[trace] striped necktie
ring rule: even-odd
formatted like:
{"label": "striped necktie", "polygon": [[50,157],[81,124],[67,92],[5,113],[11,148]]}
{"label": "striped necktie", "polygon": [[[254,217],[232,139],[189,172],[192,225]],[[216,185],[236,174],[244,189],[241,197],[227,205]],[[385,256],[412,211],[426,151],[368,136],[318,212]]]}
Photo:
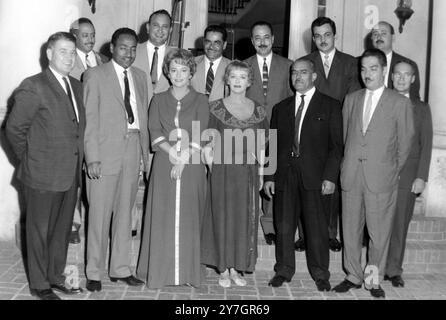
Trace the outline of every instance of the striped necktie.
{"label": "striped necktie", "polygon": [[206,85],[205,92],[208,96],[211,93],[214,79],[214,73],[212,68],[213,64],[213,62],[210,62],[210,66],[207,73],[206,80]]}
{"label": "striped necktie", "polygon": [[79,122],[77,113],[76,112],[76,108],[74,104],[72,95],[69,83],[68,84],[68,79],[65,77],[62,78],[64,82],[67,95],[69,99],[74,113],[76,118],[76,121]]}
{"label": "striped necktie", "polygon": [[264,58],[263,68],[262,75],[262,85],[264,97],[268,96],[267,95],[268,85],[268,67],[266,62],[266,58]]}
{"label": "striped necktie", "polygon": [[85,57],[86,65],[87,69],[91,68],[92,67],[90,61],[88,59],[88,54],[86,54]]}
{"label": "striped necktie", "polygon": [[158,47],[155,47],[154,49],[154,53],[152,58],[151,73],[150,71],[151,76],[152,84],[156,84],[156,83],[158,79]]}
{"label": "striped necktie", "polygon": [[325,55],[324,58],[324,62],[323,64],[326,77],[328,77],[330,69],[329,56],[330,55]]}
{"label": "striped necktie", "polygon": [[299,137],[300,125],[303,109],[305,104],[305,100],[304,99],[305,95],[300,95],[301,101],[296,114],[295,119],[295,128],[294,137],[293,150],[294,156],[299,156]]}

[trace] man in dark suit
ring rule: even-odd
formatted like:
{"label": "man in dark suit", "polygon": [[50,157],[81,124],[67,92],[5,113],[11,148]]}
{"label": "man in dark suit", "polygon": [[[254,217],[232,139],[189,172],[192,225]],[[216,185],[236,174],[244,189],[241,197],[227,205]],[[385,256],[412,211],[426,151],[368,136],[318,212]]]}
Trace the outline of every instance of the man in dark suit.
{"label": "man in dark suit", "polygon": [[384,280],[390,280],[394,287],[404,287],[404,281],[401,276],[403,272],[402,266],[403,262],[407,234],[411,218],[413,214],[416,197],[424,191],[428,178],[432,149],[433,132],[432,123],[432,118],[429,105],[419,100],[410,98],[410,86],[415,80],[415,67],[408,62],[402,61],[395,64],[392,74],[392,78],[394,89],[401,94],[412,100],[414,117],[415,136],[409,156],[400,174],[398,185],[398,191],[395,216],[391,235],[385,275]]}
{"label": "man in dark suit", "polygon": [[[313,61],[317,75],[315,82],[315,86],[320,92],[337,100],[342,103],[346,95],[361,88],[358,72],[358,62],[354,57],[340,51],[335,48],[336,31],[336,25],[334,21],[326,17],[319,17],[313,21],[311,26],[313,41],[318,49],[305,57]],[[340,215],[340,193],[337,187],[332,196],[326,198],[324,205],[328,215],[329,231],[329,246],[332,251],[340,251],[342,247],[337,237],[338,229],[338,219]]]}
{"label": "man in dark suit", "polygon": [[[340,293],[361,288],[363,282],[374,298],[385,298],[385,293],[380,284],[384,275],[388,249],[395,210],[399,175],[408,157],[414,133],[412,106],[409,100],[384,86],[384,77],[387,67],[385,54],[379,49],[369,49],[364,52],[361,58],[361,77],[367,88],[356,91],[346,96],[343,108],[343,118],[345,150],[341,168],[342,206],[342,217],[344,248],[344,265],[348,276],[340,283],[333,290]],[[366,226],[370,236],[368,259],[365,271],[361,264],[361,257],[364,226]]]}
{"label": "man in dark suit", "polygon": [[277,172],[273,175],[265,176],[264,191],[270,197],[274,196],[274,221],[276,232],[276,263],[274,269],[276,273],[268,284],[274,287],[280,287],[285,281],[289,282],[295,272],[294,238],[299,216],[303,221],[307,248],[306,253],[308,269],[319,291],[329,291],[331,287],[329,281],[329,255],[327,218],[323,209],[322,197],[332,194],[335,190],[342,154],[342,120],[340,102],[321,93],[313,86],[317,76],[314,69],[314,64],[308,59],[302,58],[295,61],[291,69],[291,77],[296,93],[295,97],[290,97],[274,106],[270,128],[277,130]]}
{"label": "man in dark suit", "polygon": [[85,115],[82,99],[82,88],[80,82],[68,76],[73,66],[76,53],[75,48],[75,38],[69,33],[59,32],[49,36],[46,52],[50,67],[38,74],[24,80],[15,93],[13,109],[7,122],[6,132],[15,153],[20,161],[17,174],[24,187],[26,207],[26,234],[27,260],[31,293],[44,300],[56,300],[60,299],[51,289],[67,294],[81,293],[81,288],[66,288],[64,274],[70,233],[80,176],[83,153],[83,139],[85,124]]}
{"label": "man in dark suit", "polygon": [[[293,95],[293,92],[290,86],[289,72],[292,61],[276,54],[272,52],[272,47],[274,43],[274,37],[272,25],[264,21],[260,21],[253,24],[251,28],[251,41],[256,51],[256,55],[252,56],[245,61],[252,67],[254,76],[252,84],[248,89],[246,95],[249,98],[263,105],[267,112],[268,119],[270,122],[273,106],[284,99]],[[270,245],[274,240],[273,211],[273,203],[263,196],[262,199],[262,206],[263,214],[260,220],[267,241]]]}
{"label": "man in dark suit", "polygon": [[374,48],[379,49],[384,52],[386,56],[388,69],[385,75],[385,84],[387,88],[392,89],[394,88],[392,80],[390,75],[396,62],[401,61],[405,61],[411,63],[414,67],[414,71],[415,79],[410,88],[410,93],[411,99],[420,99],[420,80],[419,71],[418,67],[416,63],[410,59],[399,54],[393,51],[393,43],[395,36],[395,32],[393,26],[389,23],[385,21],[381,21],[372,29],[371,38]]}
{"label": "man in dark suit", "polygon": [[120,28],[113,33],[110,48],[113,60],[100,66],[87,70],[84,75],[84,101],[86,112],[85,149],[85,159],[87,166],[87,194],[89,207],[86,276],[87,274],[87,290],[92,291],[101,291],[102,287],[101,280],[106,268],[106,257],[111,226],[110,262],[108,272],[112,282],[121,281],[131,286],[138,286],[145,283],[133,276],[130,268],[131,260],[131,211],[135,202],[138,186],[138,180],[141,160],[146,165],[149,145],[147,120],[148,116],[148,99],[146,74],[141,70],[132,66],[136,54],[137,36],[134,30],[127,28]]}

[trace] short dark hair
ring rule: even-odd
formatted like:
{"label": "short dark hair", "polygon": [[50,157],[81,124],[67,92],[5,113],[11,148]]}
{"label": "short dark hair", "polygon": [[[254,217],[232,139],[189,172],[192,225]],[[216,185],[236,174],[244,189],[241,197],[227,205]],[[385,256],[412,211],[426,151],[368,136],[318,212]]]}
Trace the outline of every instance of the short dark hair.
{"label": "short dark hair", "polygon": [[393,73],[396,66],[402,63],[404,63],[410,66],[412,71],[412,74],[415,75],[415,73],[416,67],[414,62],[409,60],[398,60],[394,65],[391,71]]}
{"label": "short dark hair", "polygon": [[62,39],[72,42],[75,44],[76,44],[76,39],[71,33],[65,32],[56,32],[49,37],[47,41],[47,48],[52,48],[56,42]]}
{"label": "short dark hair", "polygon": [[196,67],[196,63],[193,54],[189,51],[185,49],[179,48],[174,48],[176,49],[169,50],[169,51],[165,57],[163,63],[163,71],[165,75],[169,74],[170,62],[174,61],[179,64],[189,67],[191,76],[195,75]]}
{"label": "short dark hair", "polygon": [[138,37],[135,31],[132,29],[124,27],[125,28],[120,28],[116,30],[113,34],[111,39],[111,43],[114,45],[116,45],[117,40],[121,35],[126,34],[134,37],[137,43],[138,41]]}
{"label": "short dark hair", "polygon": [[376,26],[380,24],[383,24],[388,26],[390,30],[391,35],[394,35],[395,33],[394,27],[388,22],[386,21],[379,21],[376,25]]}
{"label": "short dark hair", "polygon": [[334,21],[327,17],[319,17],[313,21],[311,25],[311,28],[312,36],[314,36],[314,29],[315,27],[319,27],[326,24],[329,24],[331,28],[334,35],[336,35],[336,25]]}
{"label": "short dark hair", "polygon": [[156,15],[164,15],[168,16],[170,23],[170,25],[172,20],[171,16],[167,10],[163,9],[155,11],[149,16],[148,24],[150,24],[152,18]]}
{"label": "short dark hair", "polygon": [[258,26],[267,26],[270,30],[272,35],[274,34],[272,24],[266,21],[257,21],[252,25],[250,29],[251,36],[252,38],[254,28]]}
{"label": "short dark hair", "polygon": [[74,34],[78,29],[79,31],[79,26],[82,24],[89,24],[93,26],[94,28],[94,26],[91,20],[87,18],[83,17],[81,17],[73,22],[70,27],[70,33]]}
{"label": "short dark hair", "polygon": [[373,48],[372,49],[368,49],[365,51],[364,52],[361,57],[360,59],[361,63],[363,59],[367,57],[376,57],[382,67],[386,67],[387,65],[387,60],[386,56],[382,50]]}
{"label": "short dark hair", "polygon": [[315,73],[315,66],[313,61],[308,58],[304,57],[302,57],[297,59],[293,62],[293,63],[291,67],[291,69],[293,65],[298,62],[307,62],[309,65],[312,73]]}
{"label": "short dark hair", "polygon": [[205,29],[204,33],[204,37],[206,37],[207,33],[210,32],[217,32],[222,34],[222,38],[225,43],[227,40],[227,33],[226,28],[223,27],[219,25],[210,25]]}

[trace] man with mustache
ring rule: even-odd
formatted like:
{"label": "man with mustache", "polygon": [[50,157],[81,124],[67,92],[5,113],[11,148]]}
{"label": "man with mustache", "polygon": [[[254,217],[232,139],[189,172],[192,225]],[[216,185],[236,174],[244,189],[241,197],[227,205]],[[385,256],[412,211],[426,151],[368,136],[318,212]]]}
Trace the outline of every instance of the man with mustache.
{"label": "man with mustache", "polygon": [[230,63],[230,60],[224,57],[223,54],[227,44],[227,33],[224,27],[217,25],[209,25],[204,32],[204,39],[203,41],[205,54],[194,58],[197,65],[196,71],[191,81],[192,87],[198,92],[206,94],[209,98],[209,101],[212,101],[224,98],[229,92],[223,78],[226,66]]}
{"label": "man with mustache", "polygon": [[[293,62],[290,60],[272,52],[272,48],[274,43],[274,37],[272,25],[268,22],[264,21],[258,21],[251,26],[251,41],[257,54],[245,60],[253,69],[254,76],[252,84],[248,89],[246,95],[249,98],[263,105],[267,112],[268,121],[271,120],[273,106],[284,99],[293,95],[293,92],[290,86],[290,68]],[[263,214],[260,219],[267,243],[272,244],[274,240],[273,209],[272,201],[262,195],[262,206]]]}
{"label": "man with mustache", "polygon": [[[361,57],[361,77],[367,88],[346,95],[343,109],[344,157],[341,166],[342,210],[342,219],[344,247],[344,264],[347,274],[345,279],[332,290],[340,293],[361,288],[363,281],[373,297],[384,298],[385,293],[380,284],[385,273],[386,261],[395,211],[399,176],[409,154],[414,135],[414,129],[412,105],[409,99],[384,86],[384,77],[387,71],[386,55],[380,49],[370,49],[365,51]],[[364,225],[368,228],[370,239],[367,266],[364,271],[361,265],[361,256]]]}
{"label": "man with mustache", "polygon": [[111,61],[95,68],[88,69],[84,75],[84,102],[86,111],[85,150],[85,160],[87,167],[87,194],[89,206],[86,274],[87,278],[87,290],[92,291],[101,291],[102,287],[101,281],[106,270],[106,257],[111,226],[109,275],[112,282],[121,281],[131,286],[143,285],[142,281],[133,276],[130,268],[131,260],[131,214],[136,198],[141,160],[146,165],[149,144],[148,135],[148,104],[147,81],[145,72],[132,66],[136,56],[137,36],[134,30],[127,28],[120,28],[113,33],[110,46],[112,57]]}
{"label": "man with mustache", "polygon": [[[313,40],[318,49],[305,57],[313,61],[317,75],[315,85],[318,90],[342,103],[346,94],[353,92],[361,88],[358,72],[358,61],[352,56],[342,52],[335,48],[336,32],[336,25],[334,21],[326,17],[319,17],[312,22],[311,28]],[[342,246],[339,240],[337,240],[338,222],[338,218],[340,215],[340,194],[337,187],[334,193],[324,198],[325,209],[328,217],[329,239],[329,246],[332,251],[340,251]]]}
{"label": "man with mustache", "polygon": [[415,80],[411,85],[410,90],[410,94],[411,98],[416,99],[420,99],[420,82],[419,71],[418,67],[416,63],[410,59],[399,54],[393,51],[393,43],[395,39],[395,32],[393,26],[389,23],[385,21],[380,21],[377,25],[373,27],[371,34],[371,38],[372,42],[374,48],[379,49],[384,52],[386,56],[388,68],[385,75],[385,81],[384,83],[387,88],[392,89],[394,88],[390,75],[397,61],[405,61],[410,63],[414,66],[414,70]]}

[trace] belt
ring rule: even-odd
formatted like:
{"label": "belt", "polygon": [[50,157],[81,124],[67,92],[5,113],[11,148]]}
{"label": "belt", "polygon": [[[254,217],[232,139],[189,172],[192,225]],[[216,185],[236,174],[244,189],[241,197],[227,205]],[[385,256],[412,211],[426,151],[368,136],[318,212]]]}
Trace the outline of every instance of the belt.
{"label": "belt", "polygon": [[131,129],[127,129],[127,133],[138,133],[141,131],[139,129],[129,128]]}

